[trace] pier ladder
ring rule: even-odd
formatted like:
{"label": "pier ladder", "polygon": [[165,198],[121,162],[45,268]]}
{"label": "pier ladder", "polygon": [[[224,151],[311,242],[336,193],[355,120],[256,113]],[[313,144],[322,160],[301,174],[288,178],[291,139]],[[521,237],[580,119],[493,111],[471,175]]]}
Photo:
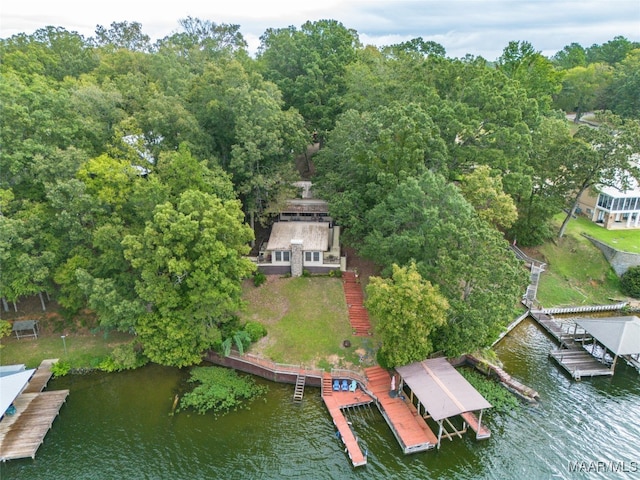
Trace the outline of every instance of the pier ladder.
{"label": "pier ladder", "polygon": [[306,375],[301,373],[297,375],[294,393],[293,397],[294,401],[302,401],[304,393],[304,391],[306,380]]}

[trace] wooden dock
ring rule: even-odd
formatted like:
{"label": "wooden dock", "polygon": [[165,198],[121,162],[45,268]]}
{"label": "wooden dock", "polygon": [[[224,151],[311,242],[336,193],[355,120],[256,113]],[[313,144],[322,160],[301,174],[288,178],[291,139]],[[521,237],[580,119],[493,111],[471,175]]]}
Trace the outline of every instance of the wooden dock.
{"label": "wooden dock", "polygon": [[0,460],[4,461],[22,458],[35,458],[36,451],[43,442],[47,433],[69,394],[69,390],[41,392],[51,377],[51,365],[56,360],[45,360],[34,374],[25,390],[15,399],[13,404],[16,409],[16,413],[12,415],[5,415],[0,422]]}
{"label": "wooden dock", "polygon": [[367,464],[367,457],[362,451],[359,445],[358,440],[349,423],[343,414],[341,409],[370,404],[374,401],[370,396],[359,388],[355,391],[333,391],[332,385],[333,381],[331,374],[325,373],[323,377],[322,392],[322,398],[331,416],[350,459],[354,467],[363,466]]}
{"label": "wooden dock", "polygon": [[343,287],[348,310],[348,315],[353,332],[355,336],[370,336],[372,328],[369,317],[368,312],[364,306],[364,296],[361,285],[355,272],[350,271],[346,271],[342,273],[343,283]]}
{"label": "wooden dock", "polygon": [[391,397],[390,392],[391,377],[388,372],[381,367],[377,366],[364,370],[368,380],[368,388],[377,399],[377,404],[380,410],[405,454],[428,450],[436,447],[438,442],[436,435],[432,432],[424,419],[417,411],[414,406],[399,396]]}
{"label": "wooden dock", "polygon": [[[460,415],[466,424],[475,432],[476,436],[476,440],[478,440],[490,438],[491,434],[490,430],[483,424],[481,425],[479,424],[479,420],[474,413],[470,412],[466,412]],[[462,429],[465,430],[465,428]]]}
{"label": "wooden dock", "polygon": [[556,360],[560,366],[566,370],[575,380],[579,380],[583,377],[604,376],[612,376],[614,371],[599,361],[588,352],[580,344],[576,344],[563,348],[555,350],[550,352],[550,356]]}
{"label": "wooden dock", "polygon": [[600,361],[583,348],[581,343],[576,342],[576,339],[584,341],[588,337],[586,333],[582,331],[579,333],[571,333],[571,323],[564,327],[560,322],[556,321],[548,310],[542,311],[531,311],[531,317],[548,333],[559,343],[560,348],[551,351],[549,355],[575,380],[579,380],[583,377],[604,376],[611,376],[615,372]]}
{"label": "wooden dock", "polygon": [[59,360],[57,359],[46,359],[48,360],[43,360],[38,368],[31,378],[28,384],[25,388],[23,393],[37,393],[43,391],[52,376],[51,366]]}

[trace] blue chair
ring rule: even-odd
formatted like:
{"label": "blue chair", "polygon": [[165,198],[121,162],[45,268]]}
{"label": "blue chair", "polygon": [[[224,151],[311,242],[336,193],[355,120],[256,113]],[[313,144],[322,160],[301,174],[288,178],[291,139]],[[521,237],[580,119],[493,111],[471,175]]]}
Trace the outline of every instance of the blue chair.
{"label": "blue chair", "polygon": [[335,379],[333,383],[333,391],[340,391],[340,385],[339,380]]}
{"label": "blue chair", "polygon": [[346,379],[342,381],[341,388],[342,391],[348,391],[348,389],[349,389],[347,380]]}
{"label": "blue chair", "polygon": [[353,379],[349,387],[349,391],[351,392],[355,392],[357,388],[357,382],[354,380]]}

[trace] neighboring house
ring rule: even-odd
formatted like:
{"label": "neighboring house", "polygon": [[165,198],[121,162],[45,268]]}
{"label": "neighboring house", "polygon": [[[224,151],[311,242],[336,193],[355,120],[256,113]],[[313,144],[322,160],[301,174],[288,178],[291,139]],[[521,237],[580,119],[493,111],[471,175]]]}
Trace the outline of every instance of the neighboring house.
{"label": "neighboring house", "polygon": [[[341,268],[340,243],[340,227],[333,224],[332,219],[329,215],[327,202],[323,200],[310,198],[288,200],[279,216],[279,220],[273,224],[269,240],[260,247],[258,262],[259,269],[267,274],[282,274],[289,273],[293,276],[300,276],[305,269],[311,273],[327,273]],[[308,186],[304,191],[309,192]]]}
{"label": "neighboring house", "polygon": [[580,198],[578,204],[579,211],[576,212],[586,216],[596,223],[607,229],[631,229],[640,228],[640,187],[636,181],[632,187],[625,192],[613,187],[599,187],[595,193],[587,191]]}

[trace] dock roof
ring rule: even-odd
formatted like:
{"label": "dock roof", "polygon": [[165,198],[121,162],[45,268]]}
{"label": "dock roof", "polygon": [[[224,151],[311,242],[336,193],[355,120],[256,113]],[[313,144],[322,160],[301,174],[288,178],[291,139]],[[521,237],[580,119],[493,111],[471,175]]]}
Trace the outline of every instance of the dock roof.
{"label": "dock roof", "polygon": [[329,248],[329,224],[326,222],[302,222],[292,221],[290,222],[278,222],[274,223],[266,249],[271,251],[276,250],[290,250],[292,240],[302,241],[303,251],[327,251]]}
{"label": "dock roof", "polygon": [[21,370],[13,371],[9,374],[0,377],[0,418],[4,415],[6,411],[16,398],[24,389],[27,384],[34,373],[36,369]]}
{"label": "dock roof", "polygon": [[616,355],[627,355],[640,353],[640,319],[636,316],[628,316],[626,317],[584,318],[575,320],[576,323],[595,338],[599,342]]}
{"label": "dock roof", "polygon": [[469,412],[492,408],[492,406],[445,358],[434,358],[396,368],[406,385],[407,384],[435,421]]}

